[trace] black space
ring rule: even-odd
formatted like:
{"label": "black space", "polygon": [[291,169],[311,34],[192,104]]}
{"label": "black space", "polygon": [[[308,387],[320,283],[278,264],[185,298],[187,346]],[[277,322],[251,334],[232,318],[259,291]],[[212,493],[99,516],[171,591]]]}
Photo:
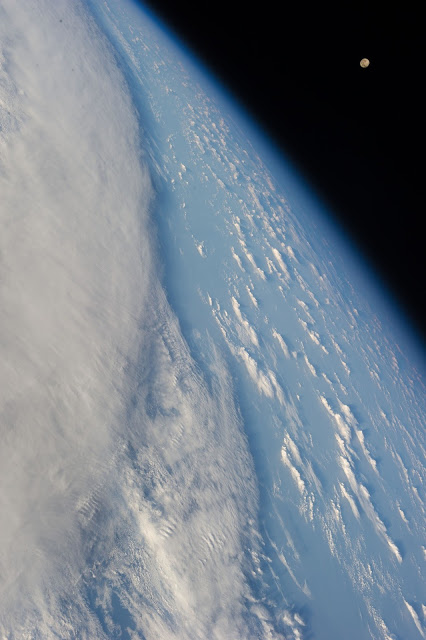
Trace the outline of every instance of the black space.
{"label": "black space", "polygon": [[[420,198],[422,145],[420,141],[424,106],[420,99],[424,69],[420,69],[421,25],[419,10],[407,3],[384,3],[343,1],[338,5],[298,1],[248,3],[218,0],[213,3],[173,2],[157,0],[146,3],[197,55],[244,105],[305,176],[359,247],[374,264],[383,280],[392,291],[407,317],[424,339],[425,326],[422,307],[424,266]],[[358,63],[365,56],[372,62],[366,70]]]}

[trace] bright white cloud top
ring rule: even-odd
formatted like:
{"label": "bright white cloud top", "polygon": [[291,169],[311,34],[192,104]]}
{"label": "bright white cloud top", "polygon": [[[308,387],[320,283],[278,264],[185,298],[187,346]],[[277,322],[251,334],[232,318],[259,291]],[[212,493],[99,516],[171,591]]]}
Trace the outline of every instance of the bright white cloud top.
{"label": "bright white cloud top", "polygon": [[[408,354],[409,337],[399,346],[371,286],[364,292],[365,274],[300,183],[160,26],[130,2],[2,1],[0,7],[0,615],[0,638],[125,638],[199,640],[425,638],[424,386]],[[250,138],[263,148],[261,159]]]}

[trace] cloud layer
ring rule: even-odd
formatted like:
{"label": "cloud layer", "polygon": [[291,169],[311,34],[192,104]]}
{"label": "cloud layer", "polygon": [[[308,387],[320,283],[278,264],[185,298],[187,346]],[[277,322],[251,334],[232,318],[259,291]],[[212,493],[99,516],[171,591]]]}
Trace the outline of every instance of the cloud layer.
{"label": "cloud layer", "polygon": [[0,635],[16,638],[80,638],[121,637],[194,638],[250,637],[261,624],[242,615],[249,593],[242,567],[248,537],[255,531],[256,495],[252,466],[225,366],[212,346],[209,386],[195,366],[156,275],[149,212],[153,199],[149,173],[143,161],[136,114],[109,45],[79,3],[39,1],[35,3],[3,2],[0,24],[1,59],[0,84],[1,111],[0,156],[1,170],[0,309],[1,336],[0,405],[1,412],[0,565]]}
{"label": "cloud layer", "polygon": [[123,411],[125,367],[138,335],[138,323],[150,276],[149,249],[142,230],[152,192],[147,170],[141,167],[137,123],[124,84],[104,43],[97,37],[91,22],[82,20],[78,3],[4,3],[2,8],[1,23],[2,60],[1,73],[2,129],[0,136],[1,189],[0,290],[1,356],[0,402],[2,415],[1,479],[0,620],[36,597],[41,600],[53,574],[61,582],[75,580],[81,564],[80,528],[81,502],[94,485],[101,482],[113,453],[113,433]]}

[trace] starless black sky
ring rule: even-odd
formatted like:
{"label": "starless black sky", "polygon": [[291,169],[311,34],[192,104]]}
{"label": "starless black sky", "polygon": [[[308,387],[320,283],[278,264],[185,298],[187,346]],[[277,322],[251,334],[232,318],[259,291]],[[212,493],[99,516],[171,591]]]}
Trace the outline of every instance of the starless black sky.
{"label": "starless black sky", "polygon": [[[249,2],[217,0],[213,3],[173,2],[165,0],[151,0],[144,3],[180,37],[244,105],[306,177],[374,266],[401,306],[407,318],[423,337],[425,327],[422,308],[424,265],[422,218],[423,203],[420,199],[422,146],[421,140],[424,104],[421,99],[424,70],[420,68],[421,22],[418,8],[408,3],[388,3],[345,0],[338,5],[296,0],[280,2]],[[370,68],[362,69],[358,63],[365,56],[371,60]]]}

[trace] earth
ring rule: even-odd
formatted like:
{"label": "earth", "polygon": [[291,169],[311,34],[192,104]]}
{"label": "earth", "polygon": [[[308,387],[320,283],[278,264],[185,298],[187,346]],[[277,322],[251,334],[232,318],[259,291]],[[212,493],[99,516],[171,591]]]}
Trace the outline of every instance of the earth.
{"label": "earth", "polygon": [[153,15],[129,0],[2,2],[0,9],[0,350],[1,447],[0,452],[0,638],[39,639],[249,640],[253,639],[404,640],[426,637],[424,457],[424,388],[420,348],[374,276],[304,180],[184,46]]}

